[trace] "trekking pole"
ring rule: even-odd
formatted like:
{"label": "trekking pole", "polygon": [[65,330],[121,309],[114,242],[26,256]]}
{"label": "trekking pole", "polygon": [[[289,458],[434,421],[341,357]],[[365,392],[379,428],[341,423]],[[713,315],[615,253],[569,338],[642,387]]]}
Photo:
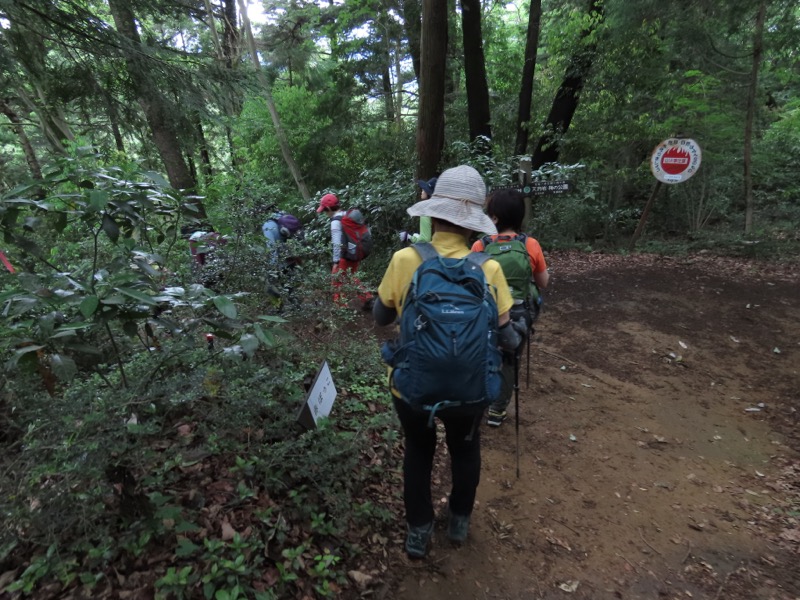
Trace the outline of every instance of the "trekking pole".
{"label": "trekking pole", "polygon": [[514,384],[515,402],[515,419],[516,441],[516,475],[518,480],[520,477],[520,454],[519,431],[519,373],[520,353],[517,349],[514,354],[514,362],[515,380]]}
{"label": "trekking pole", "polygon": [[527,353],[526,362],[527,362],[526,369],[526,389],[529,389],[530,385],[530,360],[531,340],[533,332],[532,328],[528,331],[527,340],[527,346],[526,355]]}

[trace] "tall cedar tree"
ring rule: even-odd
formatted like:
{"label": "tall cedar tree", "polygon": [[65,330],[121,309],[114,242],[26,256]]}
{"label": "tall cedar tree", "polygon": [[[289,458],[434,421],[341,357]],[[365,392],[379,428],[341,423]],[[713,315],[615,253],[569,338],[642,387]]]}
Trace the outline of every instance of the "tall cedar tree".
{"label": "tall cedar tree", "polygon": [[524,155],[527,151],[529,136],[529,125],[531,117],[532,96],[541,22],[541,0],[531,0],[524,58],[519,99],[516,140],[515,141],[515,155]]}
{"label": "tall cedar tree", "polygon": [[[177,132],[174,126],[175,121],[159,88],[148,74],[148,68],[143,59],[148,53],[142,46],[134,15],[126,0],[109,0],[109,6],[117,31],[128,40],[125,51],[128,74],[151,131],[155,143],[165,167],[170,184],[175,189],[191,190],[195,188],[196,183],[183,156]],[[200,219],[205,217],[203,204],[197,203]]]}
{"label": "tall cedar tree", "polygon": [[556,94],[544,126],[546,131],[540,138],[532,157],[532,170],[538,169],[544,164],[558,161],[560,152],[558,139],[567,132],[578,105],[580,93],[592,64],[596,49],[596,42],[584,42],[603,20],[603,0],[589,0],[589,24],[582,32],[578,47],[570,60],[563,80]]}
{"label": "tall cedar tree", "polygon": [[420,79],[421,25],[421,16],[422,6],[420,0],[403,0],[402,4],[403,8],[403,17],[406,36],[408,40],[409,52],[411,56],[414,73],[418,83]]}
{"label": "tall cedar tree", "polygon": [[448,0],[424,0],[423,5],[421,47],[420,81],[419,86],[420,94],[416,141],[418,162],[416,175],[420,178],[430,178],[437,172],[444,145],[444,106],[445,76],[448,32]]}
{"label": "tall cedar tree", "polygon": [[492,136],[488,87],[482,39],[481,20],[481,5],[480,0],[461,0],[464,58],[470,141],[481,136],[491,139]]}

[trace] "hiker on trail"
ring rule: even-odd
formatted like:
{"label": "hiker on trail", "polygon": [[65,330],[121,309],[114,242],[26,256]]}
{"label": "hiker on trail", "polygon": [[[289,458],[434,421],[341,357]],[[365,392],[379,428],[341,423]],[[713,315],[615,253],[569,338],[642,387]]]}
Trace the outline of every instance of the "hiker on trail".
{"label": "hiker on trail", "polygon": [[284,267],[290,268],[299,264],[299,258],[292,256],[286,249],[286,244],[290,239],[301,240],[303,232],[302,224],[298,218],[282,211],[278,211],[269,217],[262,225],[262,232],[266,239],[271,261],[276,265],[280,265],[282,257],[285,262]]}
{"label": "hiker on trail", "polygon": [[[363,215],[359,209],[343,210],[336,195],[328,193],[322,196],[316,212],[325,214],[330,220],[330,226],[332,249],[332,273],[334,290],[333,299],[335,303],[343,304],[347,303],[341,291],[344,284],[355,286],[358,291],[358,297],[364,308],[370,308],[373,300],[372,293],[367,290],[355,274],[358,270],[361,261],[370,252],[372,240]],[[360,239],[353,239],[354,234]]]}
{"label": "hiker on trail", "polygon": [[[499,264],[484,255],[469,253],[468,240],[473,232],[496,233],[495,226],[482,210],[486,195],[485,183],[477,170],[465,165],[449,169],[440,176],[433,197],[409,207],[408,215],[431,217],[433,229],[432,243],[408,247],[395,252],[379,286],[372,317],[378,326],[390,325],[399,316],[401,338],[395,346],[397,363],[383,357],[394,366],[390,376],[392,399],[405,436],[404,465],[404,500],[407,524],[406,553],[413,558],[424,558],[433,533],[434,513],[431,491],[431,477],[437,438],[434,416],[444,424],[452,471],[452,487],[449,495],[447,536],[452,542],[462,543],[466,540],[481,470],[480,427],[486,405],[499,395],[500,346],[513,352],[522,340],[517,328],[525,324],[512,324],[509,315],[513,300]],[[492,310],[489,320],[483,311],[453,324],[453,313],[468,312],[465,278],[448,283],[458,291],[458,297],[439,309],[440,321],[414,316],[423,297],[433,303],[437,294],[423,294],[423,282],[431,269],[441,273],[451,269],[469,275],[481,287],[473,305],[480,311]],[[404,330],[433,330],[446,321],[445,348],[436,361],[409,355],[411,349],[421,350],[421,341],[408,344],[403,338]],[[456,396],[455,387],[486,387],[481,403],[441,408]],[[410,403],[415,385],[427,385],[433,381],[439,386],[431,408]],[[473,348],[460,348],[458,353],[451,352],[447,342],[478,328],[480,352],[472,352]],[[476,374],[465,368],[450,368],[448,362],[452,354],[477,355]],[[493,379],[497,385],[489,390],[488,379]],[[423,261],[423,253],[432,256]],[[393,351],[384,346],[387,355]]]}
{"label": "hiker on trail", "polygon": [[[499,233],[482,238],[472,245],[472,252],[486,252],[501,264],[514,301],[511,316],[512,320],[524,318],[527,324],[526,335],[530,335],[533,323],[538,317],[541,301],[539,289],[547,287],[549,275],[541,247],[537,240],[521,232],[525,212],[524,197],[519,191],[507,189],[494,192],[487,203],[486,212],[496,226]],[[517,380],[520,345],[518,352],[503,352],[503,386],[500,398],[488,409],[487,425],[499,427],[507,416],[507,411]]]}
{"label": "hiker on trail", "polygon": [[[400,232],[399,236],[402,243],[407,243],[430,242],[432,237],[431,224],[431,218],[423,215],[420,219],[420,231],[416,234],[411,234],[405,231]],[[420,188],[420,200],[423,201],[432,197],[434,192],[436,183],[438,178],[434,177],[427,180],[418,180],[417,184]]]}

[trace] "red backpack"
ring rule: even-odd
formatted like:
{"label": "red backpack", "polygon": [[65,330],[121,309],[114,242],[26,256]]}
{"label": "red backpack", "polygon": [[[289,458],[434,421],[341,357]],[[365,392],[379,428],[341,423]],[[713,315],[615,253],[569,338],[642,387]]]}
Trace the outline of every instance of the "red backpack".
{"label": "red backpack", "polygon": [[373,243],[370,229],[366,222],[364,216],[358,208],[349,210],[342,216],[333,218],[341,221],[342,227],[342,247],[341,256],[349,261],[358,262],[367,257],[371,252]]}

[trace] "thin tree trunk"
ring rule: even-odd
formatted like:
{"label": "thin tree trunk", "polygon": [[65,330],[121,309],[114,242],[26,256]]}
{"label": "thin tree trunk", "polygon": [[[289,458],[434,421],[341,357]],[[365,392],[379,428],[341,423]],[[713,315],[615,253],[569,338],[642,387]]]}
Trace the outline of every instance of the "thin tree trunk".
{"label": "thin tree trunk", "polygon": [[271,92],[269,83],[261,68],[249,20],[247,16],[244,0],[238,0],[241,14],[253,63],[258,79],[262,85],[265,98],[284,160],[291,173],[304,200],[309,201],[311,197],[300,171],[293,158],[286,134],[281,123]]}
{"label": "thin tree trunk", "polygon": [[444,102],[448,30],[448,0],[425,0],[423,5],[421,47],[419,115],[418,116],[416,142],[418,157],[417,178],[431,178],[437,171],[444,145]]}
{"label": "thin tree trunk", "polygon": [[481,136],[492,139],[489,95],[482,40],[481,19],[481,5],[480,0],[461,0],[464,58],[467,99],[467,106],[470,140],[474,140]]}
{"label": "thin tree trunk", "polygon": [[38,120],[40,128],[44,137],[53,151],[58,154],[64,154],[66,150],[64,142],[74,139],[68,128],[64,130],[45,107],[49,103],[45,100],[45,106],[38,105],[24,88],[18,87],[16,91],[17,98],[31,113],[35,114]]}
{"label": "thin tree trunk", "polygon": [[204,129],[199,114],[195,112],[194,117],[195,125],[198,142],[198,148],[200,155],[202,172],[207,181],[211,179],[213,175],[213,171],[211,161],[209,147],[207,140],[204,133]]}
{"label": "thin tree trunk", "polygon": [[529,138],[533,88],[541,21],[541,0],[531,0],[525,50],[525,60],[522,73],[519,101],[515,147],[514,153],[518,156],[523,155],[527,152],[527,147]]}
{"label": "thin tree trunk", "polygon": [[38,180],[42,180],[42,175],[41,168],[33,147],[24,129],[22,122],[17,114],[5,100],[0,99],[0,112],[8,118],[12,125],[12,129],[17,136],[24,153],[32,178]]}
{"label": "thin tree trunk", "polygon": [[398,131],[401,130],[403,122],[402,118],[403,104],[403,91],[402,70],[400,58],[401,54],[401,42],[399,39],[395,41],[394,66],[396,75],[395,88],[395,92],[396,96],[395,101],[395,121]]}
{"label": "thin tree trunk", "polygon": [[556,94],[545,124],[545,132],[540,138],[532,157],[532,166],[534,170],[539,169],[543,164],[558,161],[560,153],[559,140],[567,131],[578,105],[580,93],[584,85],[586,77],[592,65],[596,48],[596,42],[585,44],[585,40],[591,33],[603,17],[603,0],[590,0],[589,13],[591,17],[590,23],[581,35],[580,46],[573,55],[568,66],[563,80]]}
{"label": "thin tree trunk", "polygon": [[[395,117],[393,91],[391,84],[391,78],[388,64],[384,64],[382,70],[382,90],[384,98],[384,102],[386,119],[388,123],[393,123]],[[391,58],[387,56],[387,61]]]}
{"label": "thin tree trunk", "polygon": [[751,234],[753,221],[753,209],[752,150],[753,127],[755,116],[756,98],[758,87],[758,76],[763,54],[763,36],[768,0],[761,0],[756,18],[754,37],[751,75],[747,97],[747,106],[744,136],[743,176],[744,182],[744,192],[746,208],[745,217],[745,234]]}

